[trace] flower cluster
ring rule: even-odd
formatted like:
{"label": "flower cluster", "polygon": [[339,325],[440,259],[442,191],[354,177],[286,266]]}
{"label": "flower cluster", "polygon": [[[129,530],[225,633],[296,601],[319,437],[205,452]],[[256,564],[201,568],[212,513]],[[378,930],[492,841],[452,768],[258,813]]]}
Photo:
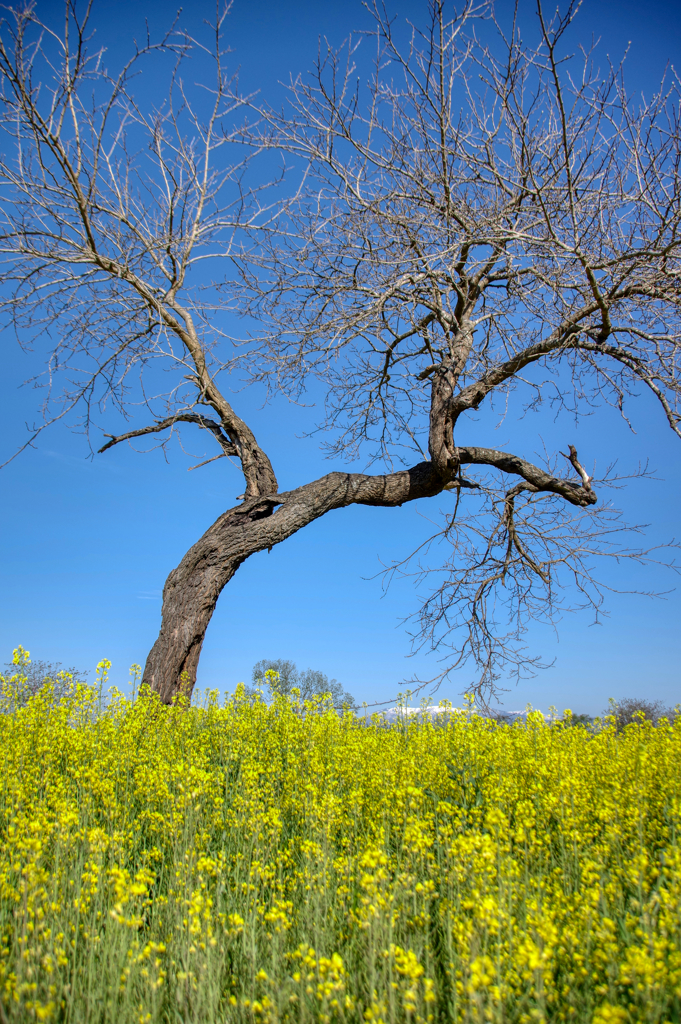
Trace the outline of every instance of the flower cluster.
{"label": "flower cluster", "polygon": [[442,719],[416,715],[398,729],[381,719],[338,714],[321,697],[300,706],[283,694],[268,704],[240,689],[222,704],[210,694],[202,706],[163,706],[144,687],[135,701],[75,683],[55,703],[47,686],[25,702],[16,700],[25,654],[18,652],[15,677],[2,680],[0,704],[0,1020],[116,1024],[160,1024],[167,1021],[353,1024],[457,1022],[666,1024],[681,1018],[681,721],[573,727],[532,715],[510,727],[451,708]]}

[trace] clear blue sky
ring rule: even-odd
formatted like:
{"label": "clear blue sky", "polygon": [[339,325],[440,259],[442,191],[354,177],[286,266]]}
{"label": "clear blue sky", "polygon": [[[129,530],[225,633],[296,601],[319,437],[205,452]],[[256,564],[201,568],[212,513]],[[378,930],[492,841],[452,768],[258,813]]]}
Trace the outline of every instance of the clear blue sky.
{"label": "clear blue sky", "polygon": [[[10,659],[12,647],[22,643],[36,657],[90,669],[104,656],[113,662],[112,681],[124,686],[130,662],[142,662],[158,631],[163,581],[187,549],[243,489],[239,475],[223,461],[188,474],[191,460],[175,445],[167,462],[159,451],[142,457],[122,446],[90,461],[85,440],[59,425],[0,474],[0,569],[0,663]],[[438,670],[432,657],[407,658],[410,644],[399,620],[416,607],[409,583],[397,586],[383,596],[376,574],[382,562],[405,555],[427,529],[424,519],[434,507],[427,502],[392,510],[356,507],[332,513],[273,550],[250,558],[224,591],[206,638],[197,684],[232,690],[258,659],[284,657],[333,675],[361,702],[390,700],[414,672],[429,676]],[[555,666],[506,695],[506,709],[553,704],[595,714],[609,699],[640,695],[675,703],[681,699],[679,623],[681,599],[678,589],[661,601],[614,594],[608,601],[609,618],[596,627],[582,614],[563,620],[557,637],[545,628],[532,631],[530,648]],[[651,403],[643,396],[633,407],[634,435],[613,415],[596,415],[576,428],[570,421],[507,421],[499,430],[483,415],[460,443],[505,444],[529,458],[545,443],[550,450],[574,442],[585,459],[601,468],[616,459],[623,470],[649,459],[661,479],[629,485],[617,498],[630,521],[650,523],[650,543],[667,541],[677,533],[681,503],[681,447]],[[236,0],[230,22],[235,63],[241,64],[243,84],[274,99],[278,81],[311,65],[320,33],[339,43],[350,28],[368,24],[360,2]],[[601,52],[618,60],[631,40],[627,63],[629,88],[651,91],[668,60],[681,68],[681,15],[678,5],[586,0],[578,24],[581,38],[602,37]],[[262,410],[258,394],[241,394],[233,400],[272,459],[283,490],[343,466],[323,460],[316,439],[299,439],[315,415],[282,402]],[[25,439],[25,422],[34,420],[35,392],[17,387],[36,367],[8,334],[3,338],[0,426],[3,454]],[[146,16],[157,26],[173,16],[174,3],[121,1],[101,5],[97,31],[112,51],[123,50]],[[667,590],[677,584],[671,574],[611,566],[606,577],[615,589]],[[440,694],[455,701],[473,674],[464,669],[458,686]],[[399,2],[392,9],[415,18],[419,4]],[[196,20],[204,5],[197,1],[186,17]],[[61,4],[39,2],[39,9],[57,12]]]}

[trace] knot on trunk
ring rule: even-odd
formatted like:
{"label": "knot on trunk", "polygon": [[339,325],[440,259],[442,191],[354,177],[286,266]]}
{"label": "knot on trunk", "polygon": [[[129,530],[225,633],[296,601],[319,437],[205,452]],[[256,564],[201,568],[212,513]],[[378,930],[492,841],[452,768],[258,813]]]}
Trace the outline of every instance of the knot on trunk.
{"label": "knot on trunk", "polygon": [[435,453],[431,453],[431,460],[436,470],[442,481],[443,489],[453,482],[460,469],[460,461],[458,449],[451,450],[444,445]]}
{"label": "knot on trunk", "polygon": [[245,517],[250,521],[254,521],[268,517],[273,514],[275,507],[282,504],[282,500],[275,495],[266,495],[252,498],[248,500],[234,512],[234,516]]}

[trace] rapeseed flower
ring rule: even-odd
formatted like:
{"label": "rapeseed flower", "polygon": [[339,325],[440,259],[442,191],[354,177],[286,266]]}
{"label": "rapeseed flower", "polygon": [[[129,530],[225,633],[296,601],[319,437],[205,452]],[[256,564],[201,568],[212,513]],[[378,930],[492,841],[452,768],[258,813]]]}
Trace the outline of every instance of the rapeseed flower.
{"label": "rapeseed flower", "polygon": [[171,1022],[384,1022],[583,1022],[587,1024],[671,1024],[681,1017],[681,721],[633,724],[620,731],[608,720],[589,730],[533,716],[508,727],[453,708],[437,722],[420,715],[393,729],[378,714],[369,720],[338,713],[321,698],[305,703],[278,693],[270,705],[242,689],[220,705],[214,693],[196,707],[183,698],[166,708],[143,686],[133,702],[114,690],[103,700],[108,663],[101,662],[96,687],[73,683],[55,703],[48,686],[27,700],[21,684],[27,654],[17,651],[14,676],[3,680],[0,696],[0,1020],[114,1024]]}

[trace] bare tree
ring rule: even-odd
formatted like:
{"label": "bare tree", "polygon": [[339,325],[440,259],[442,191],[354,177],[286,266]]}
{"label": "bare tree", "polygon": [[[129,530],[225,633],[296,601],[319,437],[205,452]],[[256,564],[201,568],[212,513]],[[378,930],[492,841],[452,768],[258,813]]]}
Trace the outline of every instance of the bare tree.
{"label": "bare tree", "polygon": [[[603,401],[625,414],[626,400],[643,385],[655,395],[671,428],[680,436],[678,407],[680,158],[677,81],[671,78],[647,104],[632,103],[617,68],[598,75],[589,52],[568,61],[560,49],[576,8],[548,23],[539,7],[539,45],[523,46],[516,21],[504,28],[483,1],[449,16],[443,0],[432,0],[424,26],[402,38],[382,7],[375,6],[376,33],[320,53],[313,79],[292,82],[283,113],[254,108],[225,74],[219,16],[210,48],[175,31],[157,43],[147,40],[117,76],[108,73],[103,52],[88,52],[88,24],[68,1],[62,35],[41,24],[30,7],[3,24],[0,52],[5,140],[13,142],[0,167],[4,200],[0,246],[14,294],[4,304],[22,341],[43,330],[52,338],[49,380],[69,382],[46,406],[45,422],[80,406],[87,426],[105,401],[124,413],[141,396],[153,415],[148,427],[116,433],[100,450],[148,434],[171,433],[187,423],[211,433],[222,456],[239,462],[246,484],[240,505],[226,511],[190,550],[165,583],[161,631],[147,661],[143,678],[169,702],[188,676],[193,686],[203,638],[219,595],[246,557],[282,541],[328,511],[354,503],[389,506],[452,491],[456,501],[443,536],[454,545],[444,575],[422,609],[417,637],[441,645],[463,610],[464,642],[455,641],[455,665],[471,655],[481,668],[480,688],[489,693],[502,666],[527,663],[521,644],[527,616],[540,609],[551,617],[566,573],[591,605],[601,599],[591,588],[593,558],[618,526],[610,506],[598,511],[595,484],[572,445],[565,454],[568,476],[510,453],[455,442],[458,419],[486,402],[559,403],[577,412]],[[280,494],[272,465],[218,383],[227,370],[295,395],[313,378],[326,388],[330,455],[355,457],[361,450],[384,465],[381,475],[338,472]],[[263,148],[292,154],[301,173],[276,206],[248,180],[250,162]],[[145,110],[135,99],[132,77],[143,59],[157,70],[172,59],[167,97]],[[227,306],[257,316],[262,336],[241,346],[221,333],[219,312]],[[192,57],[214,69],[211,90],[198,93],[186,84],[181,67]],[[356,63],[358,45],[376,47],[368,85],[360,85]],[[154,365],[172,370],[169,392],[153,395]],[[498,629],[497,614],[507,600],[511,626]],[[534,363],[543,367],[543,385],[525,374]],[[477,517],[458,519],[464,501]]]}
{"label": "bare tree", "polygon": [[17,666],[13,663],[5,663],[4,673],[0,673],[0,688],[11,679],[18,681],[19,685],[14,687],[13,697],[15,705],[23,706],[33,697],[48,686],[52,686],[51,697],[56,705],[66,699],[74,684],[85,684],[88,673],[73,667],[62,669],[61,664],[36,660],[21,667],[21,671],[17,673]]}
{"label": "bare tree", "polygon": [[[516,12],[506,29],[487,3],[468,0],[461,14],[447,18],[445,2],[431,0],[429,22],[403,35],[375,0],[374,75],[362,90],[355,60],[360,40],[321,51],[311,78],[292,82],[284,112],[266,114],[273,140],[309,163],[306,191],[288,212],[288,244],[275,237],[248,282],[252,311],[271,327],[252,367],[253,377],[295,394],[307,376],[317,376],[327,387],[325,428],[333,432],[328,451],[390,461],[412,451],[429,460],[422,464],[457,499],[444,527],[404,562],[388,567],[387,578],[407,572],[422,583],[435,582],[415,616],[414,644],[442,650],[446,663],[437,683],[472,657],[480,669],[479,692],[494,692],[500,668],[517,672],[536,664],[521,644],[530,619],[553,622],[565,604],[566,581],[580,606],[600,611],[604,592],[592,572],[597,554],[621,559],[623,521],[610,504],[596,509],[596,488],[572,444],[540,467],[515,454],[457,443],[459,420],[486,402],[525,410],[547,405],[578,415],[606,402],[627,419],[626,403],[645,386],[654,394],[671,429],[680,437],[678,408],[680,153],[678,80],[673,75],[647,104],[635,106],[626,94],[621,67],[598,73],[592,51],[567,59],[560,49],[579,4],[548,22],[538,4],[539,45],[523,46]],[[432,565],[422,557],[437,541],[450,549]],[[572,468],[574,479],[562,479],[555,459]],[[627,550],[627,556],[644,561],[651,552]],[[525,374],[539,364],[544,380]]]}
{"label": "bare tree", "polygon": [[[261,659],[252,669],[252,681],[255,686],[266,688],[270,693],[277,692],[289,696],[295,688],[298,692],[299,700],[303,703],[319,696],[329,696],[335,709],[341,711],[346,707],[352,708],[356,706],[355,700],[351,694],[343,689],[343,685],[335,679],[329,680],[328,676],[320,670],[308,669],[300,671],[292,661],[285,659]],[[270,677],[274,673],[274,680]]]}
{"label": "bare tree", "polygon": [[664,718],[673,723],[679,713],[679,706],[673,709],[668,707],[660,700],[654,701],[642,698],[625,698],[619,701],[611,700],[610,707],[603,712],[603,717],[613,715],[618,733],[633,723],[648,721],[657,726]]}

